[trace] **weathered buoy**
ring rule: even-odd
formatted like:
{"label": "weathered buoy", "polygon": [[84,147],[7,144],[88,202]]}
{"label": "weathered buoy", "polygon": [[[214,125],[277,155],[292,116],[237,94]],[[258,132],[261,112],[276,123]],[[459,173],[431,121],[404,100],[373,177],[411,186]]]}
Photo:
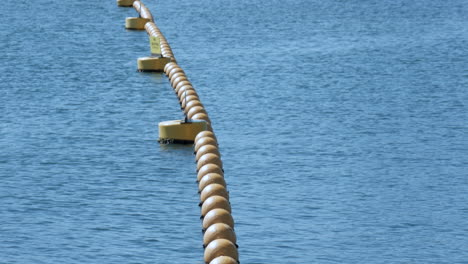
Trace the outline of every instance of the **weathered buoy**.
{"label": "weathered buoy", "polygon": [[117,0],[117,5],[121,7],[131,7],[133,6],[133,2],[136,0]]}
{"label": "weathered buoy", "polygon": [[200,168],[197,174],[197,180],[199,183],[201,179],[206,175],[210,173],[216,173],[222,176],[224,176],[224,173],[222,169],[218,166],[214,164],[207,164]]}
{"label": "weathered buoy", "polygon": [[[207,128],[210,127],[211,121],[206,113],[198,113],[194,115],[191,115],[190,117],[191,119],[196,120],[205,120],[207,123]],[[210,130],[212,129],[208,129],[206,130]]]}
{"label": "weathered buoy", "polygon": [[167,77],[171,80],[170,81],[172,85],[174,79],[178,77],[186,77],[186,74],[182,71],[176,71],[174,74],[174,70],[180,70],[178,69],[182,70],[178,67],[176,67],[171,70],[172,73],[173,74]]}
{"label": "weathered buoy", "polygon": [[159,122],[159,143],[179,143],[184,144],[193,143],[195,138],[198,133],[206,129],[206,122],[199,120],[191,120],[188,122],[181,120],[174,120],[170,121]]}
{"label": "weathered buoy", "polygon": [[[198,106],[204,108],[204,107],[200,101],[198,100],[192,100],[187,103],[185,109],[184,107],[184,112],[186,113],[193,107]],[[189,90],[187,91],[186,92],[186,96],[198,96],[194,90]]]}
{"label": "weathered buoy", "polygon": [[207,114],[207,113],[204,107],[203,106],[195,105],[189,106],[190,102],[193,102],[191,101],[188,103],[187,103],[183,111],[187,113],[187,117],[191,118],[194,115],[198,113],[202,113]]}
{"label": "weathered buoy", "polygon": [[[187,92],[192,90],[195,91],[195,89],[190,85],[186,85],[180,88],[178,92],[175,92],[175,90],[173,91],[177,94],[179,101],[180,105],[184,99],[190,95],[186,94],[188,95],[184,95],[186,91]],[[194,95],[191,96],[196,96],[198,99],[198,94]]]}
{"label": "weathered buoy", "polygon": [[137,63],[138,71],[143,72],[161,72],[164,70],[164,66],[168,63],[170,62],[170,58],[164,57],[141,57],[143,58],[138,58]]}
{"label": "weathered buoy", "polygon": [[165,57],[170,57],[174,62],[175,58],[174,60],[174,54],[172,52],[168,52],[164,50],[162,50],[161,54]]}
{"label": "weathered buoy", "polygon": [[[194,95],[198,97],[198,95],[195,90],[191,85],[184,85],[178,90],[177,95],[179,99],[179,102],[181,102],[185,97],[190,95]],[[191,91],[192,91],[196,94],[187,94]],[[185,96],[186,91],[187,93]]]}
{"label": "weathered buoy", "polygon": [[212,241],[218,239],[226,239],[230,241],[235,244],[237,243],[237,239],[234,230],[228,225],[222,223],[212,224],[209,228],[207,228],[203,236],[203,245],[206,246]]}
{"label": "weathered buoy", "polygon": [[173,74],[178,73],[184,73],[183,69],[179,67],[175,67],[170,70],[172,71],[169,71],[167,75],[168,75],[169,79],[171,79]]}
{"label": "weathered buoy", "polygon": [[[197,171],[203,166],[207,164],[214,164],[222,168],[223,166],[223,164],[219,156],[215,154],[211,153],[208,153],[203,155],[198,159],[197,164]],[[195,137],[194,135],[193,140]]]}
{"label": "weathered buoy", "polygon": [[191,85],[191,84],[187,79],[186,81],[182,81],[177,84],[178,85],[173,86],[174,89],[176,93],[177,93],[180,88],[185,85]]}
{"label": "weathered buoy", "polygon": [[195,141],[196,141],[201,138],[204,137],[211,137],[215,139],[216,141],[216,137],[214,133],[210,131],[203,131],[201,132],[196,136]]}
{"label": "weathered buoy", "polygon": [[198,96],[193,95],[189,95],[185,97],[184,96],[181,102],[181,108],[184,109],[185,109],[187,103],[193,100],[197,100],[200,101]]}
{"label": "weathered buoy", "polygon": [[233,258],[226,256],[219,256],[212,260],[209,264],[239,264],[239,262]]}
{"label": "weathered buoy", "polygon": [[164,71],[167,75],[169,71],[176,67],[179,67],[177,63],[173,62],[166,64],[165,69],[164,67]]}
{"label": "weathered buoy", "polygon": [[195,141],[195,145],[194,149],[196,153],[197,152],[199,148],[200,148],[205,145],[211,145],[218,146],[216,139],[215,139],[212,137],[202,137]]}
{"label": "weathered buoy", "polygon": [[126,29],[137,30],[144,30],[145,28],[145,24],[148,22],[150,22],[150,19],[139,17],[127,17],[125,23],[125,27]]}
{"label": "weathered buoy", "polygon": [[207,186],[211,184],[219,184],[225,187],[226,187],[226,183],[223,176],[221,174],[215,173],[208,173],[201,178],[198,185],[200,194],[202,190]]}
{"label": "weathered buoy", "polygon": [[173,87],[177,85],[179,82],[184,81],[188,81],[188,80],[187,76],[183,73],[179,72],[179,73],[174,74],[172,78],[173,79],[170,79],[171,84]]}
{"label": "weathered buoy", "polygon": [[216,258],[221,256],[225,256],[230,257],[238,261],[239,257],[237,248],[234,243],[226,239],[216,239],[209,243],[205,249],[204,256],[205,263],[209,264],[212,260]]}
{"label": "weathered buoy", "polygon": [[[181,82],[188,82],[188,80],[186,76],[175,76],[177,77],[173,78],[171,82],[172,82],[172,87],[177,87],[175,86]],[[178,93],[178,92],[179,91],[175,92]]]}
{"label": "weathered buoy", "polygon": [[212,153],[220,157],[221,157],[221,155],[217,146],[211,145],[206,145],[200,148],[199,149],[196,154],[195,160],[198,161],[201,156],[205,154]]}
{"label": "weathered buoy", "polygon": [[204,216],[202,225],[203,225],[204,230],[205,230],[213,224],[219,223],[223,223],[228,225],[232,228],[234,228],[234,221],[231,214],[226,210],[217,208],[210,211]]}
{"label": "weathered buoy", "polygon": [[140,17],[148,19],[151,21],[153,21],[153,18],[151,13],[147,7],[140,1],[134,1],[133,6],[135,10],[139,13]]}
{"label": "weathered buoy", "polygon": [[200,194],[200,200],[202,205],[209,197],[216,196],[220,196],[224,197],[227,200],[229,200],[229,194],[225,186],[221,185],[222,184],[212,183],[214,184],[210,184],[203,189]]}
{"label": "weathered buoy", "polygon": [[231,207],[229,202],[225,197],[218,195],[214,195],[209,197],[202,203],[201,212],[201,216],[203,217],[210,211],[217,208],[224,209],[230,213],[231,213]]}

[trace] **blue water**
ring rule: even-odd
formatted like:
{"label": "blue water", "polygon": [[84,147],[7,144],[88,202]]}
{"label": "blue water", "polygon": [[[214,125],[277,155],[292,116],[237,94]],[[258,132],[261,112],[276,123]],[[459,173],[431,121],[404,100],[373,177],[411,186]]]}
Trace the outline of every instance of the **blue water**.
{"label": "blue water", "polygon": [[[468,263],[468,1],[391,1],[243,0],[181,1],[145,1],[172,47],[176,58],[196,88],[209,113],[219,140],[236,225],[241,263]],[[38,264],[43,263],[204,263],[194,159],[191,146],[166,146],[157,144],[157,122],[183,118],[177,100],[165,75],[136,73],[136,58],[150,54],[145,32],[126,31],[123,27],[125,17],[137,15],[132,8],[118,8],[114,1],[20,1],[4,1],[0,15],[0,263]]]}

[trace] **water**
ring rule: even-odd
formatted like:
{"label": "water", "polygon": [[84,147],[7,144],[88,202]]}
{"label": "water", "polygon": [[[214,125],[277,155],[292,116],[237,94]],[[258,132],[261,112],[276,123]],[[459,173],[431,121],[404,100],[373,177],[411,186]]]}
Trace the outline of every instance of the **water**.
{"label": "water", "polygon": [[[183,1],[145,1],[174,51],[176,57],[199,93],[209,113],[220,142],[236,227],[241,263],[468,263],[468,177],[467,173],[468,31],[466,1],[243,1]],[[38,0],[4,2],[0,18],[0,99],[0,263],[203,263],[202,239],[192,150],[191,146],[160,146],[157,142],[157,122],[182,117],[166,76],[136,73],[136,58],[149,54],[146,33],[123,30],[124,17],[136,15],[133,9],[117,8],[114,1],[72,2]]]}

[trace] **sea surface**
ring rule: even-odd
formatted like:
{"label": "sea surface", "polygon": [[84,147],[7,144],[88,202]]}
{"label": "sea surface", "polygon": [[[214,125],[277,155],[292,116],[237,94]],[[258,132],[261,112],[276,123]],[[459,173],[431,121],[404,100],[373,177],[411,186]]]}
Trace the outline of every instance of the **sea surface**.
{"label": "sea surface", "polygon": [[[241,264],[293,264],[468,263],[468,2],[464,0],[359,0],[268,0],[168,1],[144,0],[171,46],[178,61],[197,90],[210,116],[219,141],[236,225]],[[146,32],[124,30],[125,17],[138,15],[133,8],[118,8],[114,0],[98,1],[19,0],[3,2],[0,11],[0,264],[90,264],[203,263],[202,238],[193,149],[190,145],[159,145],[157,124],[161,121],[183,118],[177,100],[165,75],[136,73],[136,58],[150,55]]]}

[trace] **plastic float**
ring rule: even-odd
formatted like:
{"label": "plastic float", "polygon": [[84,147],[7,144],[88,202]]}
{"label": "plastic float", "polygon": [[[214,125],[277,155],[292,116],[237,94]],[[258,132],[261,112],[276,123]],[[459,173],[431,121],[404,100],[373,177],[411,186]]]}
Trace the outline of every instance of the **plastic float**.
{"label": "plastic float", "polygon": [[211,210],[204,216],[202,224],[203,228],[203,232],[204,231],[212,225],[218,223],[223,223],[228,225],[232,228],[234,228],[234,222],[230,212],[224,209],[217,208]]}
{"label": "plastic float", "polygon": [[238,254],[236,245],[230,241],[226,239],[218,239],[211,241],[206,247],[204,257],[205,263],[209,263],[213,260],[218,257],[224,256],[229,257],[235,260],[238,260]]}
{"label": "plastic float", "polygon": [[226,239],[230,241],[235,244],[237,239],[234,231],[229,225],[221,223],[217,223],[210,226],[205,232],[203,236],[203,243],[205,248],[211,241],[218,239]]}
{"label": "plastic float", "polygon": [[[205,199],[201,206],[201,218],[202,218],[210,211],[217,208],[223,209],[231,213],[231,208],[230,204],[228,200],[225,196],[212,194],[213,195]],[[225,186],[223,186],[224,190]]]}
{"label": "plastic float", "polygon": [[219,184],[225,187],[226,187],[226,183],[223,176],[221,174],[215,173],[210,173],[206,174],[200,179],[199,184],[199,193],[207,186],[214,183]]}

